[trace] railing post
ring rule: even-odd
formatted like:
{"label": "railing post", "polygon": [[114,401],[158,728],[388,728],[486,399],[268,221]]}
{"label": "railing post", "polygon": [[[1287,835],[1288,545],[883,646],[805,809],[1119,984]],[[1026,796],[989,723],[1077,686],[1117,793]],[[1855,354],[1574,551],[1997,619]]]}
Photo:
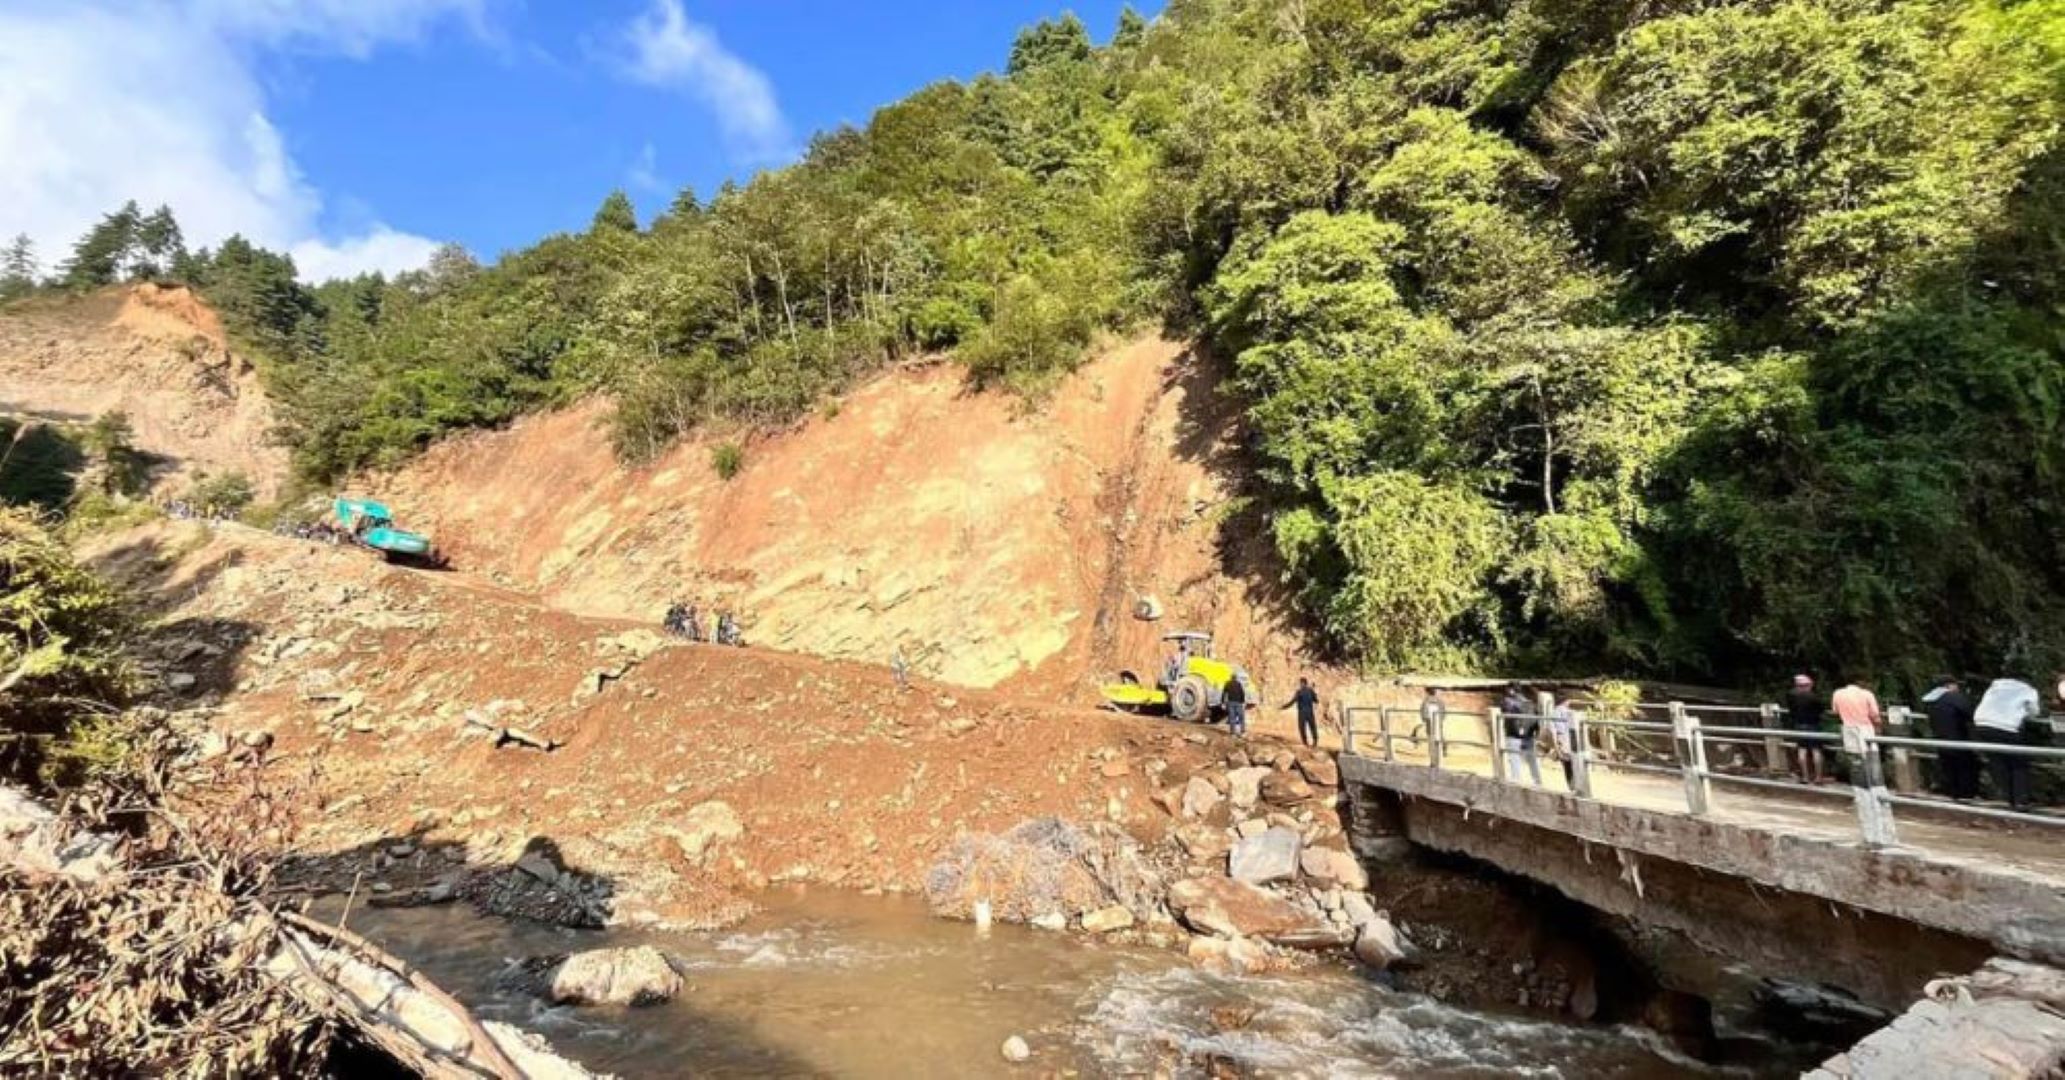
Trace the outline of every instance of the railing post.
{"label": "railing post", "polygon": [[1869,730],[1844,724],[1841,729],[1843,750],[1852,756],[1855,766],[1852,771],[1853,799],[1863,839],[1868,846],[1892,846],[1897,844],[1897,834],[1890,804],[1886,802],[1882,769]]}
{"label": "railing post", "polygon": [[1573,794],[1582,798],[1591,798],[1590,764],[1591,758],[1587,721],[1582,713],[1578,712],[1573,717],[1572,726],[1573,782]]}
{"label": "railing post", "polygon": [[1493,778],[1498,781],[1506,781],[1508,764],[1506,760],[1503,713],[1500,708],[1495,707],[1488,710],[1487,715],[1488,742],[1491,746]]}
{"label": "railing post", "polygon": [[1343,754],[1356,754],[1355,715],[1357,711],[1356,707],[1344,703],[1341,707]]}
{"label": "railing post", "polygon": [[1443,765],[1446,716],[1445,711],[1437,713],[1432,719],[1428,730],[1429,746],[1429,768],[1439,770]]}
{"label": "railing post", "polygon": [[1711,789],[1707,774],[1705,749],[1698,718],[1687,713],[1682,702],[1669,702],[1669,710],[1675,742],[1682,747],[1680,754],[1681,768],[1685,784],[1688,811],[1695,816],[1709,813]]}
{"label": "railing post", "polygon": [[[1767,735],[1764,740],[1767,772],[1773,775],[1786,775],[1790,773],[1790,765],[1787,759],[1784,740],[1776,735]],[[1769,703],[1759,705],[1760,725],[1767,730],[1776,730],[1781,726],[1779,705]]]}
{"label": "railing post", "polygon": [[1387,762],[1395,762],[1395,736],[1392,718],[1392,707],[1388,705],[1380,706],[1379,711],[1383,758]]}
{"label": "railing post", "polygon": [[[1920,780],[1919,764],[1910,748],[1903,746],[1893,746],[1891,750],[1891,785],[1893,790],[1904,793],[1920,791],[1923,786]],[[1913,736],[1913,716],[1905,705],[1895,705],[1888,708],[1886,718],[1889,731],[1895,735]]]}

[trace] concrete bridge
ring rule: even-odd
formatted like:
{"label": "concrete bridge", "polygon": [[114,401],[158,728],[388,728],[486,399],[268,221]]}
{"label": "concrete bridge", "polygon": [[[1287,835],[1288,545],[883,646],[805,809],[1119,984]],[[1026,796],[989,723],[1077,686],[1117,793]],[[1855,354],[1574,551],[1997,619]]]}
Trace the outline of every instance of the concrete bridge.
{"label": "concrete bridge", "polygon": [[[1650,719],[1635,711],[1578,725],[1567,773],[1560,762],[1545,761],[1542,787],[1494,750],[1499,713],[1450,712],[1435,732],[1413,731],[1418,716],[1410,710],[1349,709],[1341,765],[1357,851],[1378,862],[1414,845],[1467,856],[1545,884],[1592,908],[1680,935],[1710,954],[1737,959],[1761,974],[1841,988],[1889,1012],[1907,1009],[1930,979],[1974,973],[1995,956],[2030,962],[2041,972],[2065,963],[2065,818],[1932,799],[1888,779],[1930,749],[1917,740],[1855,732],[1814,736],[1844,754],[1853,783],[1821,788],[1793,782],[1762,766],[1782,760],[1761,723],[1729,726],[1730,716],[1670,705]],[[2065,1060],[2065,1023],[2000,1036],[2035,1041],[2020,1053],[1966,1048],[2002,1060]],[[1908,1025],[1875,1036],[1913,1041],[1917,1032],[1969,1040],[1989,1025]],[[1869,1064],[1903,1060],[1898,1052],[1859,1055],[1831,1075],[1888,1075]],[[2065,752],[2028,747],[2033,758]],[[1965,1051],[1939,1047],[1946,1061]]]}

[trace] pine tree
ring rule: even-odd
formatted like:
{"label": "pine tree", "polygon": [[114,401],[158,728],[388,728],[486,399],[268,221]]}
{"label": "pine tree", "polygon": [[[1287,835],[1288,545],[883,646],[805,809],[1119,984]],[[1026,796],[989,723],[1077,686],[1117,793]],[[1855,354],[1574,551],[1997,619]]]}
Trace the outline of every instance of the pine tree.
{"label": "pine tree", "polygon": [[1117,28],[1111,42],[1111,48],[1123,50],[1137,47],[1144,39],[1147,26],[1146,20],[1129,4],[1125,4],[1119,13]]}
{"label": "pine tree", "polygon": [[95,288],[115,283],[134,251],[143,213],[132,199],[116,212],[105,216],[74,245],[72,257],[60,268],[61,281],[68,287],[79,289]]}
{"label": "pine tree", "polygon": [[175,269],[186,260],[181,231],[169,207],[162,205],[140,221],[135,232],[135,251],[128,275],[133,279],[155,278]]}
{"label": "pine tree", "polygon": [[597,233],[610,230],[632,233],[638,232],[638,223],[634,206],[622,189],[611,192],[595,213],[590,232]]}
{"label": "pine tree", "polygon": [[1022,31],[1014,42],[1007,69],[1011,75],[1055,63],[1084,61],[1090,57],[1092,49],[1088,33],[1082,22],[1071,12],[1056,20],[1044,20]]}
{"label": "pine tree", "polygon": [[38,278],[39,266],[35,256],[33,243],[26,234],[18,234],[0,254],[0,301],[11,300],[27,294],[35,288]]}

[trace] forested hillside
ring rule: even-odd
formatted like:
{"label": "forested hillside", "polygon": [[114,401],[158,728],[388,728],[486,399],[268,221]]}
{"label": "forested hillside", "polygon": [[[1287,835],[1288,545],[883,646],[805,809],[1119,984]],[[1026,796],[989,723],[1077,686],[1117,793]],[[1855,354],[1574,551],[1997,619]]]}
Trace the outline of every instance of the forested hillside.
{"label": "forested hillside", "polygon": [[866,128],[821,134],[799,163],[702,198],[688,192],[646,224],[621,194],[605,199],[590,227],[482,265],[450,248],[421,273],[299,286],[288,261],[238,241],[189,256],[170,217],[124,208],[84,241],[60,276],[73,286],[168,273],[201,285],[264,364],[302,472],[317,479],[397,460],[445,433],[598,392],[614,396],[616,444],[632,460],[707,422],[783,423],[898,355],[949,351],[974,381],[1036,396],[1101,334],[1156,320],[1202,341],[1249,416],[1257,492],[1302,604],[1344,651],[1379,669],[1432,665],[1742,678],[1800,665],[1911,680],[1941,669],[2040,671],[2065,662],[2065,10],[2048,0],[1175,0],[1150,24],[1129,16],[1102,47],[1071,17],[1026,29],[999,76],[933,86],[878,112]]}

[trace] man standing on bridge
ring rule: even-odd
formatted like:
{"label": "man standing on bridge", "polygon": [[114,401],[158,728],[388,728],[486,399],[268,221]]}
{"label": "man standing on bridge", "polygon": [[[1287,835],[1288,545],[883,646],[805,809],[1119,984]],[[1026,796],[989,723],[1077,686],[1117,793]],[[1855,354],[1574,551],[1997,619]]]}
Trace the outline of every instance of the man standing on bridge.
{"label": "man standing on bridge", "polygon": [[1509,778],[1518,781],[1518,766],[1524,761],[1532,777],[1533,784],[1538,787],[1542,786],[1538,754],[1536,746],[1541,720],[1517,683],[1508,688],[1500,707]]}
{"label": "man standing on bridge", "polygon": [[[1822,727],[1823,703],[1815,691],[1812,677],[1803,673],[1795,676],[1784,703],[1786,727],[1797,732],[1818,732]],[[1795,739],[1794,743],[1796,762],[1803,782],[1811,785],[1822,783],[1820,746],[1812,739]]]}
{"label": "man standing on bridge", "polygon": [[[2031,684],[2012,678],[1996,679],[1989,685],[1974,713],[1974,741],[2010,746],[2024,746],[2026,725],[2042,715],[2040,696]],[[1996,798],[2006,800],[2013,809],[2023,809],[2030,804],[2030,758],[2021,754],[1990,752],[1984,755],[1996,789]]]}
{"label": "man standing on bridge", "polygon": [[1844,726],[1863,728],[1878,732],[1883,726],[1883,716],[1879,701],[1874,692],[1861,684],[1861,679],[1854,677],[1832,696],[1831,705]]}
{"label": "man standing on bridge", "polygon": [[1306,746],[1316,748],[1319,744],[1319,735],[1316,713],[1319,698],[1308,677],[1301,677],[1293,698],[1279,708],[1296,706],[1298,727],[1301,740]]}
{"label": "man standing on bridge", "polygon": [[[1962,742],[1972,741],[1973,703],[1955,676],[1943,676],[1923,701],[1932,737],[1938,740]],[[1960,749],[1942,749],[1938,754],[1939,781],[1943,794],[1958,800],[1974,798],[1978,793],[1979,762],[1973,751]]]}

